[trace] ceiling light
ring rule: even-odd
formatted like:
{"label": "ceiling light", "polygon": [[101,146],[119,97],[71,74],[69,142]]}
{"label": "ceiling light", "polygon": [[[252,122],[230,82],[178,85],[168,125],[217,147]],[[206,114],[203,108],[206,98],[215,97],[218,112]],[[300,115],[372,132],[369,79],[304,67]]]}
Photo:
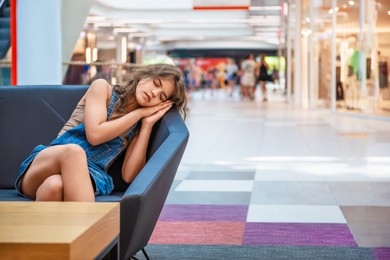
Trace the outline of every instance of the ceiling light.
{"label": "ceiling light", "polygon": [[353,0],[351,0],[347,3],[349,3],[349,5],[353,6],[355,3]]}
{"label": "ceiling light", "polygon": [[138,31],[138,29],[134,28],[114,28],[113,32],[114,34],[121,33],[134,33]]}
{"label": "ceiling light", "polygon": [[131,32],[130,37],[149,37],[150,35],[150,33],[143,33],[139,32],[141,33],[132,33]]}
{"label": "ceiling light", "polygon": [[93,22],[102,21],[106,20],[106,17],[100,16],[88,16],[86,20],[88,21],[86,22]]}
{"label": "ceiling light", "polygon": [[254,11],[270,11],[281,10],[281,6],[251,6],[250,5],[249,10]]}
{"label": "ceiling light", "polygon": [[253,15],[248,18],[255,19],[280,19],[280,15]]}
{"label": "ceiling light", "polygon": [[258,27],[254,28],[256,30],[254,31],[269,32],[279,32],[280,29],[277,27],[267,27],[265,28]]}
{"label": "ceiling light", "polygon": [[94,26],[95,28],[102,27],[112,27],[113,25],[113,23],[111,22],[96,22],[95,24],[94,22]]}
{"label": "ceiling light", "polygon": [[387,12],[390,17],[390,11]]}

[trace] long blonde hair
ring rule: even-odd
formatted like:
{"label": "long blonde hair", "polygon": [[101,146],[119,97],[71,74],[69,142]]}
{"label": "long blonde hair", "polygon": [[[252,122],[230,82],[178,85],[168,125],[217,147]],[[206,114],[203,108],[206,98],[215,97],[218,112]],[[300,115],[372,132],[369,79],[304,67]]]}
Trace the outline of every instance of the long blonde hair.
{"label": "long blonde hair", "polygon": [[114,109],[115,112],[122,113],[126,113],[125,108],[128,104],[128,97],[134,97],[135,95],[136,88],[140,81],[144,79],[150,79],[154,80],[159,79],[168,79],[173,81],[175,86],[175,90],[173,96],[170,98],[179,110],[183,117],[186,118],[186,111],[187,99],[185,91],[185,84],[182,72],[178,67],[172,65],[166,64],[151,64],[153,65],[139,66],[133,67],[133,70],[126,76],[126,80],[128,84],[122,86],[118,85],[114,86],[114,90],[118,93],[119,100]]}

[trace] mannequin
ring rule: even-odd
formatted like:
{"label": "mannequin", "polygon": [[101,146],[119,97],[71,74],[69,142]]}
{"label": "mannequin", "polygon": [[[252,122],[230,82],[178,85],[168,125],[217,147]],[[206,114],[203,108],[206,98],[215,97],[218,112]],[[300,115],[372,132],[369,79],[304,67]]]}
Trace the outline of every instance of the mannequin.
{"label": "mannequin", "polygon": [[347,99],[346,105],[347,103],[347,109],[358,109],[358,105],[360,92],[360,81],[361,77],[360,68],[360,57],[361,53],[357,48],[357,44],[356,40],[355,40],[352,45],[354,46],[350,50],[350,55],[347,62],[348,68],[348,76],[347,81],[348,85],[347,92]]}

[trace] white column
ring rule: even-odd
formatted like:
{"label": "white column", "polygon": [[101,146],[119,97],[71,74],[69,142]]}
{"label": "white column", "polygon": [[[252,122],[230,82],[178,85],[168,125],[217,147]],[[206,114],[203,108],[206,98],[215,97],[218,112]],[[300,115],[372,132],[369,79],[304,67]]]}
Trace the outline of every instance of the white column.
{"label": "white column", "polygon": [[364,97],[368,96],[367,95],[366,80],[366,41],[364,38],[365,34],[366,36],[365,27],[365,13],[366,1],[364,0],[360,0],[359,9],[359,38],[358,36],[359,44],[359,48],[360,52],[359,59],[360,57],[359,64],[359,72],[360,76],[359,77],[361,84],[361,92]]}
{"label": "white column", "polygon": [[[128,34],[126,33],[118,33],[116,41],[117,41],[116,52],[116,61],[118,64],[122,64],[127,62],[128,52]],[[116,74],[116,80],[115,84],[122,84],[122,65],[119,65],[116,69],[115,76]]]}
{"label": "white column", "polygon": [[144,57],[145,53],[145,38],[141,37],[136,41],[136,63],[139,64],[143,64]]}
{"label": "white column", "polygon": [[295,27],[294,48],[294,93],[295,105],[300,106],[301,102],[301,72],[302,74],[301,65],[301,11],[301,0],[296,0],[295,3]]}
{"label": "white column", "polygon": [[19,85],[50,84],[62,84],[63,78],[63,72],[62,61],[69,61],[73,51],[76,42],[82,29],[86,17],[93,0],[85,0],[81,1],[75,0],[17,0],[17,65],[18,77],[17,81]]}
{"label": "white column", "polygon": [[315,64],[315,58],[314,43],[315,31],[314,33],[315,28],[314,23],[315,19],[314,14],[314,0],[310,0],[309,7],[309,11],[310,25],[309,30],[310,28],[310,32],[308,40],[309,58],[309,66],[308,64],[309,70],[309,107],[313,108],[315,105],[314,85],[315,83],[314,79],[315,77],[315,66],[318,66],[318,64]]}
{"label": "white column", "polygon": [[83,27],[87,16],[92,5],[95,0],[62,0],[62,13],[61,17],[62,29],[61,31],[63,47],[62,49],[63,61],[70,61],[75,47],[75,43],[76,43],[80,36],[80,32],[83,31]]}
{"label": "white column", "polygon": [[61,0],[17,0],[17,51],[18,55],[17,60],[17,79],[18,85],[51,84],[62,84],[62,49],[61,26]]}
{"label": "white column", "polygon": [[374,44],[371,48],[371,61],[373,65],[373,77],[372,75],[374,82],[374,97],[377,105],[379,105],[380,97],[379,76],[379,70],[378,66],[379,58],[377,51],[379,50],[378,41],[378,36],[376,24],[378,17],[377,19],[378,14],[376,8],[377,3],[375,0],[371,0],[369,4],[369,9],[368,13],[370,16],[369,23],[370,33],[370,37],[374,38]]}
{"label": "white column", "polygon": [[301,44],[302,51],[301,53],[302,58],[301,65],[302,63],[301,72],[302,70],[301,77],[301,107],[305,109],[309,108],[308,107],[308,76],[309,78],[308,71],[308,36],[305,34],[308,32],[304,32],[304,33],[301,39],[302,43]]}
{"label": "white column", "polygon": [[287,86],[287,101],[290,102],[291,100],[292,80],[292,44],[291,37],[292,32],[291,28],[292,22],[291,5],[291,1],[289,1],[288,4],[288,11],[286,28],[287,34],[287,62],[286,66],[287,66],[286,70]]}
{"label": "white column", "polygon": [[125,63],[127,60],[128,50],[127,45],[128,47],[128,34],[126,33],[118,33],[116,41],[117,41],[116,50],[116,62],[119,63]]}
{"label": "white column", "polygon": [[332,15],[332,26],[331,47],[331,70],[330,89],[330,109],[333,113],[336,109],[336,14],[335,10],[336,6],[336,0],[332,0],[332,8],[334,11]]}

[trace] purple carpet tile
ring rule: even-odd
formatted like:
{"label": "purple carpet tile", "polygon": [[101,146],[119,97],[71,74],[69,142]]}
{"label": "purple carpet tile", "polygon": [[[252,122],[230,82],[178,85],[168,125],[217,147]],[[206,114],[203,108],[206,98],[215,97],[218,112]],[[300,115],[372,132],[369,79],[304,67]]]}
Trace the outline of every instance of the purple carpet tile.
{"label": "purple carpet tile", "polygon": [[248,207],[247,205],[165,205],[160,216],[159,220],[164,221],[202,221],[235,222],[245,222],[247,217]]}
{"label": "purple carpet tile", "polygon": [[301,246],[349,246],[356,247],[358,246],[346,224],[327,224],[305,223],[247,223],[244,234],[243,245],[278,245]]}
{"label": "purple carpet tile", "polygon": [[390,258],[390,247],[385,247],[387,248],[382,247],[384,248],[374,248],[374,252],[376,259],[377,260],[389,260]]}

